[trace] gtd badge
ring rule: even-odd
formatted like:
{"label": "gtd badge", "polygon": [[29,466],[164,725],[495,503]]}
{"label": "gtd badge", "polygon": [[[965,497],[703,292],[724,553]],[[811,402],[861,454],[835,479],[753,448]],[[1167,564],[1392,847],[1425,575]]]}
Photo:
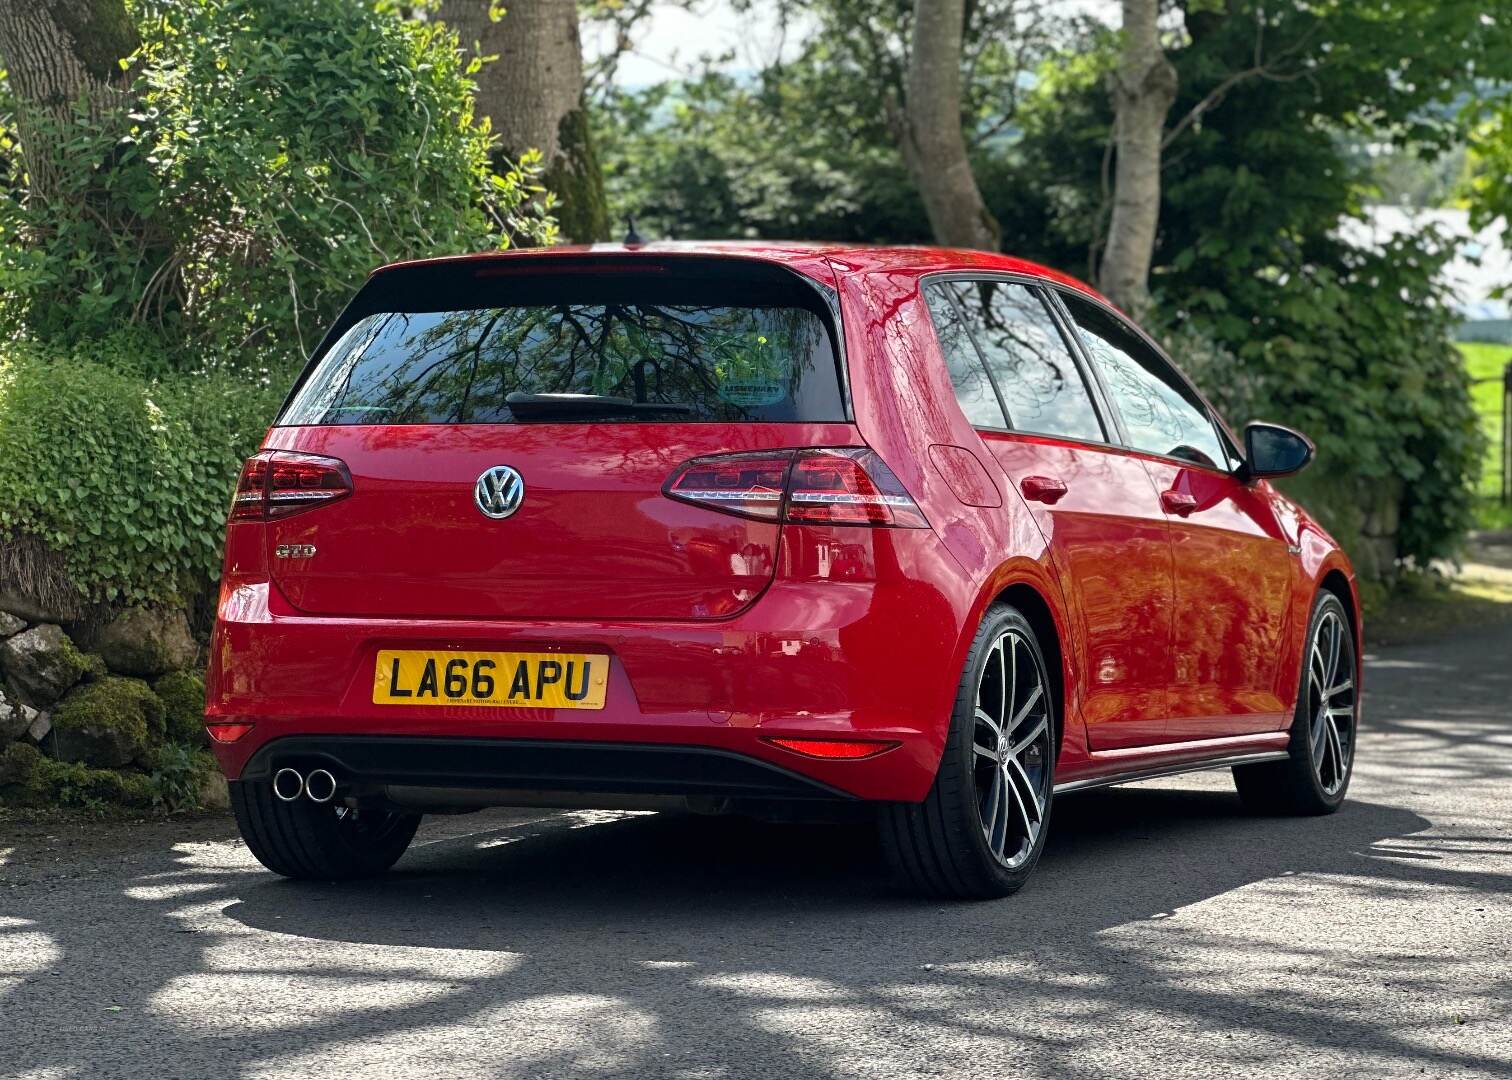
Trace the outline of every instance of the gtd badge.
{"label": "gtd badge", "polygon": [[487,470],[478,479],[475,486],[475,502],[482,513],[493,519],[507,519],[518,510],[523,501],[525,490],[523,478],[514,468],[499,464]]}

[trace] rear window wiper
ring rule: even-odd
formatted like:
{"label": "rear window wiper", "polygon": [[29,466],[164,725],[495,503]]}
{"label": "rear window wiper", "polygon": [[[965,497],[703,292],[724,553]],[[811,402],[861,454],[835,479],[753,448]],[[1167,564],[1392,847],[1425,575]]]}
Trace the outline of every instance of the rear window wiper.
{"label": "rear window wiper", "polygon": [[675,403],[637,402],[627,398],[605,395],[566,393],[549,393],[539,394],[512,392],[504,399],[515,420],[580,419],[666,415],[694,415],[695,409],[691,404]]}

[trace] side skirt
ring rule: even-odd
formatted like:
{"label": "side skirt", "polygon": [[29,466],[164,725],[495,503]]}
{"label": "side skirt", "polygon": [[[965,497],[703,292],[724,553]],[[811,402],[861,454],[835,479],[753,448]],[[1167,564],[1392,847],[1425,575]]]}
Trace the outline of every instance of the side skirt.
{"label": "side skirt", "polygon": [[1054,791],[1057,795],[1126,783],[1194,772],[1213,770],[1235,766],[1285,760],[1290,756],[1286,750],[1267,751],[1231,754],[1213,758],[1148,766],[1126,772],[1074,780],[1055,785]]}

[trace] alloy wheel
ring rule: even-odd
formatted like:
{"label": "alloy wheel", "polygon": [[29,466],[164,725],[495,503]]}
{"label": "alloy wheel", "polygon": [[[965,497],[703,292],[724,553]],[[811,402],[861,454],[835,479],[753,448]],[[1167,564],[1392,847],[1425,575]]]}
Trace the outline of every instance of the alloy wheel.
{"label": "alloy wheel", "polygon": [[1000,863],[1012,870],[1023,864],[1032,854],[1044,824],[1051,783],[1052,726],[1050,722],[1051,704],[1045,677],[1027,640],[1012,628],[1001,635],[988,651],[977,686],[973,743],[973,774],[980,823],[988,848]]}
{"label": "alloy wheel", "polygon": [[1310,719],[1309,746],[1313,770],[1324,793],[1329,796],[1336,794],[1348,779],[1354,746],[1357,698],[1354,680],[1355,667],[1352,640],[1343,619],[1334,610],[1326,610],[1318,621],[1310,647],[1307,698]]}

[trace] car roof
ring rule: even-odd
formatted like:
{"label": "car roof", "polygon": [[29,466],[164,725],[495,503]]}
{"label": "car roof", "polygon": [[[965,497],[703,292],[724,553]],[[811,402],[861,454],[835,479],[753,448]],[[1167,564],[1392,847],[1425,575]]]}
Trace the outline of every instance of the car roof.
{"label": "car roof", "polygon": [[1011,273],[1055,282],[1107,302],[1095,289],[1072,276],[1034,262],[1007,255],[974,250],[905,245],[864,245],[812,242],[772,241],[657,241],[640,244],[567,245],[548,248],[514,249],[391,263],[374,270],[375,274],[427,265],[576,257],[637,257],[696,256],[741,259],[785,265],[799,271],[819,260],[830,262],[838,273],[909,271],[921,274],[953,271]]}

